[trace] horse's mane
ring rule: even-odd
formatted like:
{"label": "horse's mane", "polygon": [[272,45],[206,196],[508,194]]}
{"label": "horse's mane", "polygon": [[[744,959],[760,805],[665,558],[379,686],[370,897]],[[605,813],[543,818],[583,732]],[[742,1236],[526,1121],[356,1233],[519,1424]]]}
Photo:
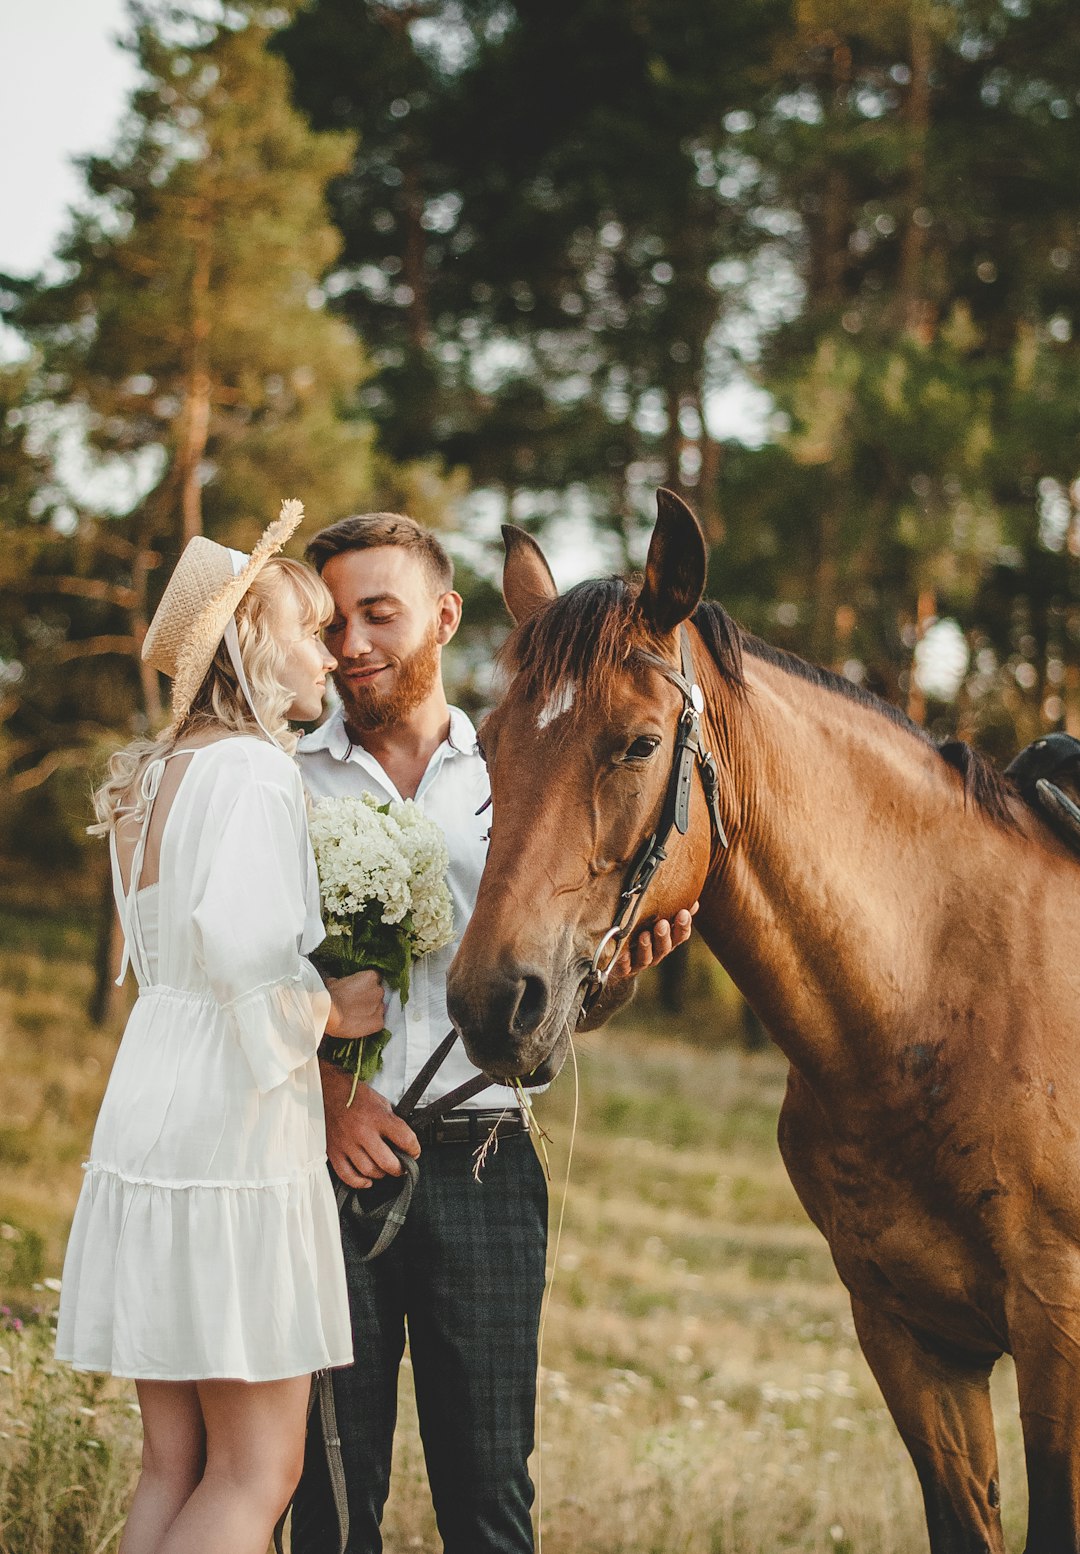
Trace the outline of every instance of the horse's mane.
{"label": "horse's mane", "polygon": [[[510,635],[500,654],[524,680],[527,694],[547,704],[571,681],[582,695],[579,703],[607,702],[633,650],[635,631],[640,634],[641,620],[634,609],[640,588],[617,577],[581,582],[528,619]],[[1018,788],[983,755],[958,739],[938,744],[898,708],[833,671],[809,663],[746,632],[713,600],[698,605],[692,618],[719,673],[737,696],[746,696],[743,655],[750,655],[881,715],[934,751],[963,778],[965,800],[1000,825],[1016,824],[1009,802],[1022,797]]]}
{"label": "horse's mane", "polygon": [[1018,787],[984,756],[960,739],[937,743],[902,710],[836,672],[809,663],[740,629],[718,602],[706,601],[699,605],[692,618],[724,678],[745,688],[741,654],[747,653],[796,676],[874,711],[935,750],[940,757],[963,776],[965,799],[983,811],[997,823],[1008,826],[1016,824],[1008,801],[1021,797]]}

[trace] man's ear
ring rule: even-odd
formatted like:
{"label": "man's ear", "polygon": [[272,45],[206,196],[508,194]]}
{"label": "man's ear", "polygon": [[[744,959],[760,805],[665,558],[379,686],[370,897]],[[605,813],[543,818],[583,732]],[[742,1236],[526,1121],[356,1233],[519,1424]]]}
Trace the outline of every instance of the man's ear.
{"label": "man's ear", "polygon": [[527,532],[514,525],[502,525],[502,534],[506,551],[503,576],[503,594],[508,609],[516,624],[520,625],[557,596],[557,589],[545,558],[538,544]]}
{"label": "man's ear", "polygon": [[638,610],[658,635],[666,636],[691,615],[702,597],[706,580],[707,551],[703,534],[696,518],[685,502],[672,491],[662,488],[657,493],[658,516],[650,543],[643,586],[638,601]]}
{"label": "man's ear", "polygon": [[437,629],[437,639],[441,647],[446,645],[456,634],[460,625],[463,601],[459,593],[449,590],[441,596],[439,603],[439,619]]}

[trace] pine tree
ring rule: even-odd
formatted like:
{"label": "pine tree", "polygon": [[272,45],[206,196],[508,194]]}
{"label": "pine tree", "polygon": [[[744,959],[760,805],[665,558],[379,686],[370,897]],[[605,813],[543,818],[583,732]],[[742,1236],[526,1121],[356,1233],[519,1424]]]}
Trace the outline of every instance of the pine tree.
{"label": "pine tree", "polygon": [[280,12],[249,3],[222,6],[216,21],[170,5],[133,5],[133,47],[143,76],[114,154],[85,163],[90,202],[76,216],[58,256],[70,273],[59,285],[30,287],[11,321],[41,350],[43,391],[55,403],[83,408],[90,440],[101,453],[155,452],[162,470],[147,504],[155,534],[186,538],[202,530],[241,536],[254,531],[285,490],[304,495],[315,512],[340,510],[369,479],[368,438],[362,425],[342,419],[364,370],[357,342],[325,311],[319,281],[341,246],[324,209],[326,185],[350,160],[349,136],[312,134],[289,103],[286,71],[265,46]]}
{"label": "pine tree", "polygon": [[372,343],[380,370],[370,389],[374,413],[399,458],[430,448],[537,516],[562,508],[575,487],[595,520],[613,528],[625,551],[650,486],[664,480],[687,487],[711,520],[719,451],[705,427],[704,401],[715,377],[715,332],[730,302],[714,267],[762,239],[746,222],[746,200],[727,190],[725,159],[734,139],[724,120],[746,108],[783,4],[736,0],[721,8],[694,0],[515,0],[509,4],[398,6],[378,0],[314,0],[279,42],[296,75],[297,97],[319,127],[352,125],[362,133],[351,173],[337,183],[333,209],[347,241],[338,304]]}
{"label": "pine tree", "polygon": [[741,474],[774,553],[773,588],[802,618],[790,644],[863,673],[921,717],[928,709],[911,671],[912,647],[933,614],[952,614],[966,627],[976,666],[954,708],[929,709],[947,727],[985,734],[1002,749],[1060,720],[1066,709],[1053,687],[1079,675],[1080,635],[1068,492],[1080,463],[1080,354],[1077,344],[1080,119],[1073,97],[1080,33],[1075,14],[1056,0],[946,4],[933,0],[887,0],[871,8],[841,0],[800,0],[748,147],[771,170],[776,199],[794,214],[790,250],[807,288],[800,314],[773,338],[762,373],[792,423],[782,451],[756,461],[774,480],[772,498],[745,460]]}
{"label": "pine tree", "polygon": [[[356,414],[355,390],[365,371],[361,349],[347,327],[326,311],[319,281],[340,246],[324,207],[326,185],[348,162],[353,144],[347,135],[314,135],[289,103],[287,71],[265,46],[283,12],[247,3],[222,6],[215,18],[166,4],[132,6],[133,43],[142,75],[114,153],[86,161],[87,198],[58,254],[66,273],[60,283],[12,283],[8,319],[33,347],[37,417],[76,417],[95,453],[135,461],[149,489],[129,515],[109,521],[110,538],[134,548],[120,581],[140,595],[127,625],[136,650],[153,595],[146,557],[168,562],[191,535],[204,531],[238,546],[252,541],[286,494],[301,495],[315,520],[336,516],[364,497],[373,481],[370,429]],[[140,698],[146,716],[158,713],[156,682],[144,676]],[[75,495],[76,512],[84,528],[102,517]]]}
{"label": "pine tree", "polygon": [[113,155],[85,161],[86,197],[59,249],[61,280],[6,281],[0,295],[3,312],[31,349],[19,416],[31,418],[38,434],[75,425],[103,467],[118,460],[137,472],[144,493],[127,514],[97,510],[86,491],[69,492],[60,528],[32,509],[25,493],[7,498],[1,516],[14,541],[0,572],[19,577],[5,620],[5,654],[22,675],[23,694],[8,719],[6,751],[12,766],[3,820],[13,848],[71,837],[85,824],[85,777],[71,795],[63,773],[84,764],[109,730],[114,740],[158,720],[163,710],[157,676],[140,664],[140,642],[169,566],[188,537],[201,532],[242,548],[252,542],[286,496],[300,496],[314,522],[327,521],[367,501],[376,475],[371,430],[357,408],[356,391],[367,369],[356,335],[325,308],[320,282],[341,244],[325,210],[326,185],[348,165],[354,141],[346,134],[315,134],[290,104],[286,66],[266,46],[286,12],[245,0],[191,8],[150,0],[132,6],[132,40],[141,74]]}

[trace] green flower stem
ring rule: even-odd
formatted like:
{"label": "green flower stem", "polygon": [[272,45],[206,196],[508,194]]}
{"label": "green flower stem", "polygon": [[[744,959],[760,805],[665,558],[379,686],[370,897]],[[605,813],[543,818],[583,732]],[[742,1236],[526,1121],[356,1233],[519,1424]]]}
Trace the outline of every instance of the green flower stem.
{"label": "green flower stem", "polygon": [[[327,976],[342,977],[366,970],[378,972],[389,989],[398,993],[403,1005],[407,1002],[410,990],[411,954],[409,939],[411,925],[407,917],[401,924],[386,925],[368,915],[355,918],[350,928],[337,929],[335,924],[312,958],[319,971]],[[352,1106],[359,1081],[367,1083],[381,1070],[383,1050],[390,1038],[390,1030],[385,1029],[363,1038],[330,1040],[325,1047],[327,1059],[354,1077],[347,1105]]]}

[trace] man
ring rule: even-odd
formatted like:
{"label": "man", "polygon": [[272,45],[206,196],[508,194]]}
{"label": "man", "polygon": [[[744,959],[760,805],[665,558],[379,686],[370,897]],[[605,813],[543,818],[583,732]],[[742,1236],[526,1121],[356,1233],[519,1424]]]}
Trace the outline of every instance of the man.
{"label": "man", "polygon": [[[441,672],[441,653],[458,629],[462,611],[450,560],[437,538],[406,517],[380,513],[345,519],[316,535],[307,552],[335,597],[335,614],[325,633],[342,707],[298,747],[302,774],[312,798],[371,792],[383,801],[412,798],[446,834],[456,939],[414,966],[408,1004],[391,999],[386,1016],[391,1035],[380,1072],[347,1106],[351,1078],[323,1063],[329,1163],[343,1183],[362,1190],[402,1169],[394,1149],[423,1159],[418,1186],[402,1231],[382,1257],[364,1263],[357,1219],[346,1213],[343,1228],[356,1364],[333,1375],[350,1514],[349,1554],[376,1554],[382,1547],[379,1525],[389,1485],[399,1369],[408,1330],[418,1414],[435,1511],[446,1554],[532,1554],[532,1487],[526,1464],[533,1445],[537,1330],[544,1284],[547,1189],[512,1087],[492,1085],[418,1137],[391,1109],[450,1027],[445,1005],[445,976],[473,904],[486,852],[488,781],[469,718],[447,703]],[[325,1554],[336,1549],[336,1521],[321,1444],[313,1443],[293,1511],[293,1554]],[[659,922],[620,967],[624,979],[689,936],[690,913],[680,913],[674,926]],[[425,1094],[432,1101],[476,1074],[457,1045]],[[495,1133],[478,1179],[475,1151]]]}

